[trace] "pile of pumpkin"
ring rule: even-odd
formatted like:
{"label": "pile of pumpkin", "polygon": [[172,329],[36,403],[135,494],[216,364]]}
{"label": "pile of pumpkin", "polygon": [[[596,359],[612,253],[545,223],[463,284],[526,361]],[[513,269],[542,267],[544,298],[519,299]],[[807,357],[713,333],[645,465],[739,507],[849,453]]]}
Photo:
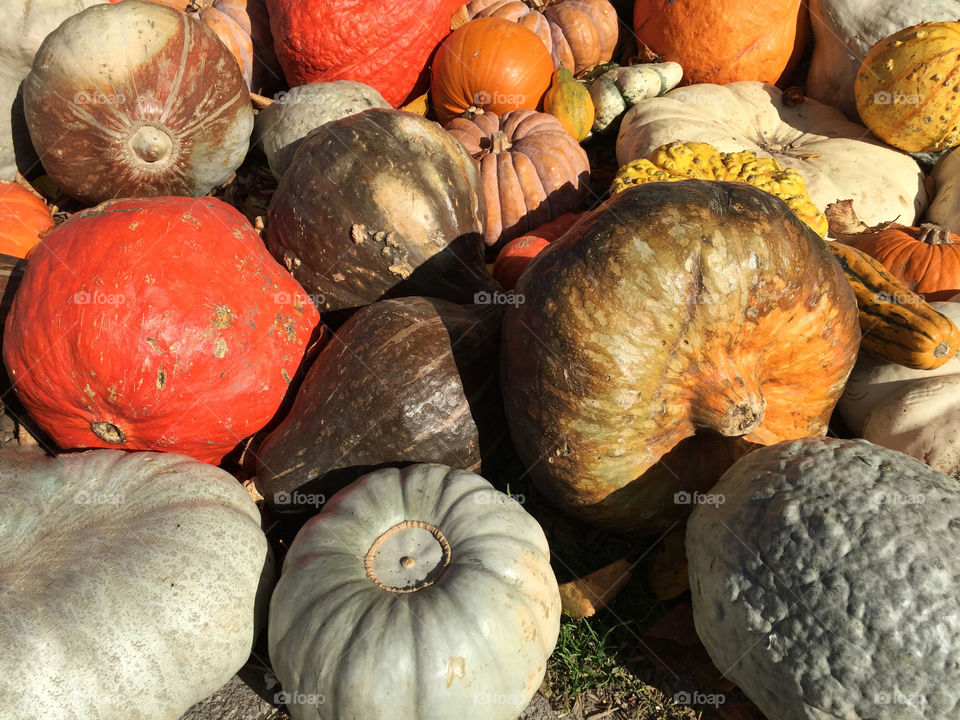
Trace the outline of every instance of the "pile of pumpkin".
{"label": "pile of pumpkin", "polygon": [[[541,683],[560,625],[561,599],[543,529],[519,504],[480,477],[515,453],[547,501],[608,531],[642,537],[684,526],[696,630],[716,665],[770,718],[956,718],[960,692],[960,238],[960,36],[956,3],[945,1],[773,0],[759,17],[753,3],[658,0],[430,0],[391,7],[331,0],[9,0],[0,10],[0,232],[5,410],[33,431],[43,446],[0,450],[0,695],[11,718],[175,718],[217,689],[244,663],[261,628],[293,718],[517,718]],[[305,521],[277,570],[263,515]],[[604,152],[618,165],[608,192],[590,183]],[[250,203],[252,176],[277,182],[261,212]]]}

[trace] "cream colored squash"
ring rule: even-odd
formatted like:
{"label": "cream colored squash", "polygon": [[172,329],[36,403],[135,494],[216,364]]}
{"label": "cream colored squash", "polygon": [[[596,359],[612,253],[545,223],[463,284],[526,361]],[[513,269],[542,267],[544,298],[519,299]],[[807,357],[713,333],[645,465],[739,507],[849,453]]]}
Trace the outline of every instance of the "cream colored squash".
{"label": "cream colored squash", "polygon": [[806,91],[810,97],[838,108],[852,119],[859,121],[854,95],[854,81],[862,61],[874,44],[900,30],[925,21],[953,21],[960,18],[960,3],[956,0],[825,0],[811,0],[809,7],[815,42],[806,84]]}
{"label": "cream colored squash", "polygon": [[624,118],[617,141],[617,159],[620,165],[648,156],[654,149],[671,142],[706,142],[722,152],[753,151],[760,157],[773,157],[782,167],[795,169],[803,176],[812,201],[822,212],[830,203],[852,198],[857,216],[869,225],[900,218],[901,223],[912,224],[926,206],[927,198],[921,169],[911,157],[870,138],[867,129],[848,120],[839,111],[809,98],[798,104],[786,104],[778,88],[758,82],[740,82],[723,85],[702,84],[676,88],[662,97],[645,99],[629,110]]}
{"label": "cream colored squash", "polygon": [[[960,358],[955,357],[936,370],[916,370],[883,360],[862,350],[837,407],[840,417],[854,435],[862,436],[867,416],[890,395],[904,392],[916,383],[945,376],[960,376]],[[933,302],[932,306],[956,323],[960,324],[960,294],[949,301]]]}
{"label": "cream colored squash", "polygon": [[940,225],[955,233],[960,233],[960,154],[957,148],[941,156],[937,162],[929,179],[932,186],[933,197],[925,215],[925,221]]}

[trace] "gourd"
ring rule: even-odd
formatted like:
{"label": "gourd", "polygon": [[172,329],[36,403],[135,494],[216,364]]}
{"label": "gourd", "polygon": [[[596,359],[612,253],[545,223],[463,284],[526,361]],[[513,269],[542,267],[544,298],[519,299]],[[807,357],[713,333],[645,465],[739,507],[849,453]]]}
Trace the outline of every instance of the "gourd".
{"label": "gourd", "polygon": [[813,203],[821,210],[837,200],[852,199],[858,217],[871,226],[900,215],[900,222],[912,224],[928,202],[922,172],[914,159],[868,138],[866,129],[845,119],[839,111],[807,98],[799,101],[772,86],[756,82],[738,82],[725,85],[694,85],[676,88],[662,97],[648,99],[630,109],[622,121],[617,141],[617,160],[620,165],[648,156],[654,149],[671,142],[703,142],[725,153],[748,151],[775,159],[781,167],[800,172]]}
{"label": "gourd", "polygon": [[54,220],[50,211],[43,200],[19,184],[0,181],[0,253],[22,258],[39,242],[41,235],[53,227]]}
{"label": "gourd", "polygon": [[523,108],[538,109],[550,84],[554,69],[549,53],[534,33],[523,26],[501,18],[491,17],[471,20],[448,36],[438,50],[431,67],[430,97],[439,122],[444,125],[472,108],[500,114]]}
{"label": "gourd", "polygon": [[498,283],[506,290],[513,290],[526,267],[533,258],[551,242],[561,236],[577,223],[583,213],[566,213],[553,220],[546,223],[524,235],[509,242],[500,250],[494,263],[493,274]]}
{"label": "gourd", "polygon": [[544,96],[544,111],[557,117],[565,129],[579,142],[585,139],[591,133],[594,122],[595,111],[590,94],[584,85],[576,81],[568,70],[561,68],[554,73],[551,85]]}
{"label": "gourd", "polygon": [[302,85],[277,95],[277,100],[259,113],[255,122],[255,131],[274,176],[279,179],[290,165],[294,153],[306,136],[312,131],[328,122],[352,115],[374,107],[385,108],[391,107],[375,89],[362,83],[343,80]]}
{"label": "gourd", "polygon": [[854,88],[858,112],[864,123],[874,134],[891,145],[910,152],[936,152],[948,149],[960,143],[960,110],[954,85],[955,80],[956,57],[960,52],[960,22],[925,22],[901,30],[879,42],[868,53],[856,78]]}
{"label": "gourd", "polygon": [[319,314],[300,286],[267,254],[257,233],[237,210],[216,199],[154,198],[111,201],[73,215],[33,249],[6,322],[2,357],[17,394],[32,419],[62,448],[155,449],[182,453],[215,465],[243,439],[263,428],[279,408],[318,323]]}
{"label": "gourd", "polygon": [[590,166],[586,153],[553,115],[529,110],[519,110],[500,115],[489,111],[470,118],[456,118],[445,126],[446,131],[463,145],[479,164],[487,220],[484,241],[488,247],[497,250],[510,240],[563,214],[579,210],[589,189]]}
{"label": "gourd", "polygon": [[595,109],[595,116],[593,131],[600,133],[612,128],[628,109],[646,98],[660,96],[673,89],[682,80],[683,70],[678,63],[664,62],[612,68],[592,80],[589,85],[589,90]]}
{"label": "gourd", "polygon": [[[24,82],[24,104],[30,135],[48,174],[71,196],[91,204],[115,197],[179,195],[201,196],[228,180],[246,156],[254,120],[248,92],[234,58],[209,28],[170,8],[137,0],[127,0],[115,5],[97,5],[69,18],[45,39]],[[142,33],[145,44],[130,45],[130,37]]]}
{"label": "gourd", "polygon": [[453,14],[463,4],[462,0],[423,0],[419,2],[393,4],[388,11],[378,2],[343,3],[336,0],[266,0],[278,60],[291,87],[309,83],[348,80],[361,82],[376,89],[391,106],[399,108],[425,92],[429,83],[429,64],[439,44],[449,32]]}
{"label": "gourd", "polygon": [[302,528],[291,545],[270,605],[269,651],[273,667],[286,693],[325,698],[320,710],[305,703],[288,705],[295,720],[321,717],[426,720],[514,720],[538,689],[559,633],[560,596],[543,530],[518,502],[497,491],[479,475],[441,465],[415,465],[402,470],[387,468],[370,473],[336,495]]}
{"label": "gourd", "polygon": [[[5,640],[0,662],[0,688],[6,716],[21,718],[85,717],[106,720],[151,720],[180,717],[190,706],[212,694],[246,663],[263,620],[274,581],[273,554],[260,526],[260,513],[241,484],[218,468],[175,454],[100,450],[47,457],[36,451],[0,449],[0,513],[5,522],[0,551],[1,568],[0,630]],[[38,642],[57,649],[55,654],[38,652]]]}
{"label": "gourd", "polygon": [[854,293],[823,241],[778,198],[746,184],[688,180],[640,185],[624,190],[590,213],[538,255],[522,276],[516,289],[525,302],[506,308],[501,355],[501,381],[507,419],[516,449],[544,496],[577,516],[627,534],[663,531],[682,518],[689,506],[675,503],[676,492],[706,492],[727,466],[752,446],[823,433],[853,365],[860,337]]}
{"label": "gourd", "polygon": [[424,295],[469,304],[477,292],[492,292],[497,288],[483,261],[483,235],[485,216],[479,171],[467,151],[435,123],[408,112],[375,108],[327,123],[309,135],[300,145],[269,204],[264,240],[271,253],[295,276],[324,312],[346,314],[385,297]]}
{"label": "gourd", "polygon": [[492,459],[505,433],[497,370],[502,305],[458,305],[441,300],[413,297],[377,302],[358,311],[341,328],[310,366],[289,412],[257,449],[257,483],[268,503],[278,512],[294,512],[312,509],[297,499],[332,495],[364,473],[385,463],[440,462],[478,471]]}
{"label": "gourd", "polygon": [[724,502],[695,507],[687,526],[686,543],[695,627],[713,662],[767,717],[789,720],[848,718],[855,720],[951,720],[960,701],[960,601],[956,589],[960,574],[960,536],[957,532],[960,492],[957,481],[906,455],[863,441],[825,437],[802,439],[756,450],[734,464],[711,491]]}

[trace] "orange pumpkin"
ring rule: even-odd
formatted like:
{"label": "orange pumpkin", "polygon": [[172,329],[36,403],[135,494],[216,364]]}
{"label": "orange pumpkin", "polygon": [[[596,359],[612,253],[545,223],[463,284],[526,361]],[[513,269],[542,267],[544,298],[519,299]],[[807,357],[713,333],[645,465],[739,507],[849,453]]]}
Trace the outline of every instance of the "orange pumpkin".
{"label": "orange pumpkin", "polygon": [[673,0],[635,0],[633,22],[638,44],[647,48],[665,60],[679,63],[684,68],[684,81],[689,84],[704,83],[726,84],[731,82],[753,80],[775,83],[788,74],[802,53],[808,32],[809,20],[806,4],[798,0],[771,0],[761,3],[750,0],[703,0],[699,2],[677,2]]}
{"label": "orange pumpkin", "polygon": [[24,259],[27,254],[40,240],[41,234],[55,224],[50,211],[42,200],[17,183],[9,182],[0,182],[0,253]]}
{"label": "orange pumpkin", "polygon": [[554,69],[550,53],[537,35],[519,24],[500,18],[478,18],[467,23],[448,36],[436,54],[432,68],[431,98],[439,121],[444,124],[473,107],[501,114],[523,108],[536,110],[550,85]]}
{"label": "orange pumpkin", "polygon": [[509,291],[514,289],[521,275],[533,258],[551,243],[569,230],[583,213],[566,213],[530,232],[507,243],[497,256],[493,269],[494,278],[504,289]]}

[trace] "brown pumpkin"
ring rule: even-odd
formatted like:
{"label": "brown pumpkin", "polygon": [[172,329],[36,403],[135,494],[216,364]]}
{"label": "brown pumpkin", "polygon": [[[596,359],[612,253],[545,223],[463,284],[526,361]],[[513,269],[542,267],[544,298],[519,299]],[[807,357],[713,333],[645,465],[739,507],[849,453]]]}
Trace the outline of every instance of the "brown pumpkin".
{"label": "brown pumpkin", "polygon": [[549,50],[556,68],[565,68],[577,76],[611,59],[618,40],[619,25],[616,10],[608,0],[471,0],[466,7],[470,18],[497,17],[518,23],[535,33]]}
{"label": "brown pumpkin", "polygon": [[691,510],[695,492],[706,493],[733,459],[752,445],[823,434],[855,360],[860,337],[856,301],[849,284],[825,243],[778,198],[746,184],[690,180],[634,186],[610,199],[543,251],[517,284],[525,302],[505,310],[501,378],[506,412],[516,450],[546,497],[583,518],[625,533],[665,530]]}
{"label": "brown pumpkin", "polygon": [[444,128],[462,144],[479,163],[487,214],[487,222],[484,240],[487,245],[496,248],[562,214],[579,210],[589,188],[589,162],[585,152],[553,115],[528,110],[518,110],[501,115],[488,112],[469,118],[456,118]]}

